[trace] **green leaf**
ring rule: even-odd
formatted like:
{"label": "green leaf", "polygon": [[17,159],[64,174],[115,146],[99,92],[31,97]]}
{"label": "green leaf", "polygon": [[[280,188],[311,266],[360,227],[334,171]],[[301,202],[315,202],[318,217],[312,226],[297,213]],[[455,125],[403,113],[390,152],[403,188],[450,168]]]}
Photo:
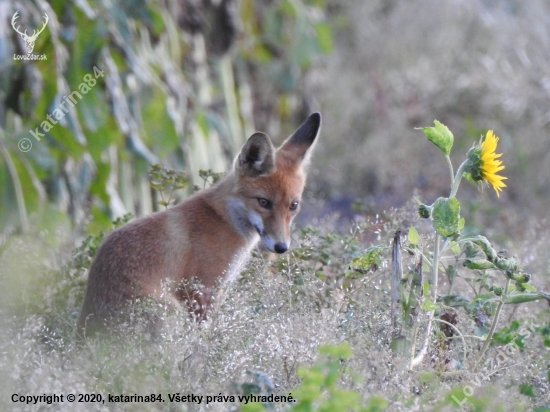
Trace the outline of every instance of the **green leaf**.
{"label": "green leaf", "polygon": [[376,270],[381,263],[381,255],[387,248],[386,246],[378,245],[367,248],[361,255],[360,255],[352,260],[349,265],[351,270],[346,272],[346,277],[353,278],[357,278],[368,273],[370,271]]}
{"label": "green leaf", "polygon": [[445,269],[445,273],[446,273],[450,281],[452,282],[456,275],[456,267],[453,265],[448,265]]}
{"label": "green leaf", "polygon": [[428,299],[425,299],[422,304],[421,307],[424,311],[432,311],[438,308],[438,305]]}
{"label": "green leaf", "polygon": [[476,236],[475,238],[471,238],[471,241],[482,249],[483,252],[486,256],[489,261],[495,261],[497,256],[496,252],[492,247],[490,243],[486,237],[482,236]]}
{"label": "green leaf", "polygon": [[417,245],[419,242],[419,235],[417,231],[414,227],[415,226],[411,226],[409,229],[408,236],[408,240],[411,245]]}
{"label": "green leaf", "polygon": [[463,264],[465,266],[470,269],[479,270],[491,269],[495,269],[496,267],[494,264],[489,261],[485,259],[476,259],[474,260],[470,259],[466,259]]}
{"label": "green leaf", "polygon": [[438,234],[444,237],[449,237],[459,232],[460,212],[460,204],[456,198],[452,197],[453,198],[438,198],[434,204],[432,216],[434,228]]}
{"label": "green leaf", "polygon": [[465,220],[464,218],[460,218],[458,224],[458,231],[460,231],[464,228],[465,224]]}
{"label": "green leaf", "polygon": [[470,301],[459,295],[440,295],[440,297],[444,305],[454,307],[466,307],[469,303],[470,305]]}
{"label": "green leaf", "polygon": [[539,300],[546,297],[539,293],[528,292],[526,293],[516,293],[509,295],[505,296],[504,303],[509,304],[517,304],[529,302]]}
{"label": "green leaf", "polygon": [[449,155],[451,149],[453,144],[454,139],[453,135],[447,127],[438,121],[434,119],[434,127],[429,127],[417,128],[423,131],[427,138],[439,148],[445,155]]}
{"label": "green leaf", "polygon": [[473,299],[472,297],[472,301],[478,301],[483,304],[484,304],[492,300],[497,295],[493,292],[488,292],[490,293],[485,293],[476,295]]}
{"label": "green leaf", "polygon": [[535,396],[533,391],[533,387],[531,385],[525,384],[521,384],[520,383],[519,388],[520,393],[526,396],[533,397]]}
{"label": "green leaf", "polygon": [[428,296],[429,290],[429,282],[424,282],[422,286],[423,292],[423,296]]}
{"label": "green leaf", "polygon": [[496,345],[506,345],[513,341],[518,348],[524,348],[524,344],[523,342],[524,336],[520,335],[519,331],[522,325],[522,323],[518,320],[513,320],[510,324],[500,329],[494,333],[491,344]]}
{"label": "green leaf", "polygon": [[[154,147],[156,153],[162,158],[177,150],[179,139],[172,121],[167,121],[167,114],[173,119],[176,114],[171,112],[178,112],[171,109],[169,99],[165,99],[162,91],[158,88],[152,88],[150,98],[143,99],[142,106],[142,117],[148,121],[143,122],[144,136],[144,142],[149,147]],[[204,121],[204,115],[199,119]],[[202,123],[198,123],[202,127],[204,127]]]}
{"label": "green leaf", "polygon": [[458,243],[454,242],[452,242],[451,245],[451,250],[457,257],[460,253],[460,245]]}

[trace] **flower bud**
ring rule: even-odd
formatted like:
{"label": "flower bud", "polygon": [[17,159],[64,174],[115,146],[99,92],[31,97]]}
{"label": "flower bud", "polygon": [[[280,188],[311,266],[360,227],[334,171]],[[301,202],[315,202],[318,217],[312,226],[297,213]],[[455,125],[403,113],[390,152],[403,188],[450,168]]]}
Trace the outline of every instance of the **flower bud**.
{"label": "flower bud", "polygon": [[498,296],[502,296],[502,294],[504,290],[504,288],[499,286],[493,286],[489,289],[493,292]]}
{"label": "flower bud", "polygon": [[474,182],[479,182],[483,180],[482,175],[481,148],[480,144],[476,143],[468,152],[467,155],[468,161],[468,165],[465,171]]}
{"label": "flower bud", "polygon": [[419,212],[420,217],[425,218],[429,218],[431,217],[432,207],[424,204],[421,204],[418,209],[418,214]]}
{"label": "flower bud", "polygon": [[506,274],[510,279],[515,281],[520,284],[527,283],[530,281],[531,277],[529,274],[523,273],[510,273],[510,275],[507,271]]}
{"label": "flower bud", "polygon": [[519,270],[519,263],[518,259],[514,257],[508,258],[499,258],[497,257],[495,261],[496,266],[503,271],[516,272]]}

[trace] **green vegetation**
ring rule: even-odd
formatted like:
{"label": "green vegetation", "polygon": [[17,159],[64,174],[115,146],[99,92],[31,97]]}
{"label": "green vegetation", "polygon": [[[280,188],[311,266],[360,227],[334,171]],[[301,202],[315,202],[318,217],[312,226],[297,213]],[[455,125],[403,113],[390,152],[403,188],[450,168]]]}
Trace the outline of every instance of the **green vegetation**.
{"label": "green vegetation", "polygon": [[[110,218],[120,217],[126,211],[140,215],[158,208],[147,187],[146,176],[150,164],[161,162],[185,172],[189,183],[187,195],[202,178],[198,170],[226,171],[246,138],[257,130],[294,127],[294,112],[301,110],[298,84],[315,61],[332,49],[332,31],[325,18],[324,1],[295,2],[287,0],[263,6],[244,0],[238,10],[233,1],[208,3],[188,1],[166,3],[161,1],[100,1],[91,6],[86,3],[55,0],[49,3],[26,3],[21,5],[19,25],[30,28],[39,24],[44,14],[50,16],[47,28],[37,38],[34,53],[47,56],[45,60],[27,61],[11,58],[13,54],[23,53],[19,48],[21,39],[7,28],[0,41],[8,47],[0,69],[0,211],[0,231],[28,232],[34,223],[49,219],[59,209],[80,229],[95,233],[109,227]],[[86,226],[90,214],[94,224]],[[236,41],[242,33],[244,41]]]}
{"label": "green vegetation", "polygon": [[[21,38],[7,23],[14,11],[4,3],[5,30],[0,30],[0,360],[4,379],[0,391],[1,410],[71,410],[75,404],[27,405],[12,402],[12,395],[100,394],[107,403],[81,402],[77,410],[406,411],[546,411],[550,410],[550,333],[547,201],[550,191],[548,151],[548,53],[548,5],[544,2],[481,2],[397,1],[339,2],[330,0],[232,1],[83,1],[17,2],[20,28],[32,32],[48,14],[49,22],[37,39],[33,52],[48,59],[33,61],[14,59],[12,54],[26,54]],[[291,251],[274,257],[258,249],[238,280],[222,288],[208,321],[197,325],[184,309],[176,313],[152,302],[134,308],[136,319],[152,311],[164,322],[158,336],[150,336],[142,323],[118,330],[107,340],[89,341],[79,348],[73,335],[89,267],[104,235],[135,217],[166,207],[218,181],[246,137],[260,129],[280,140],[314,109],[323,112],[323,131],[313,161],[301,216],[313,225],[296,229]],[[330,201],[353,197],[355,224],[338,219],[339,208]],[[108,403],[107,395],[155,395],[155,403]],[[502,165],[488,136],[486,126],[499,131]],[[459,187],[462,177],[491,187],[481,195],[472,184]],[[413,127],[430,122],[434,115],[444,121],[422,129],[432,146]],[[314,211],[325,199],[329,215],[317,216]],[[201,403],[181,400],[191,394],[204,397]],[[238,400],[251,395],[263,397],[258,403]],[[275,401],[270,396],[292,396],[293,402]],[[442,151],[450,173],[438,162]],[[499,172],[506,163],[506,187]]]}
{"label": "green vegetation", "polygon": [[[547,354],[539,349],[550,342],[548,311],[542,312],[531,321],[519,319],[496,331],[480,371],[473,371],[481,341],[475,329],[481,313],[491,320],[495,306],[484,306],[474,298],[463,303],[472,310],[456,313],[462,337],[469,341],[467,354],[462,339],[452,339],[444,324],[435,322],[430,340],[430,357],[411,372],[407,371],[410,357],[395,354],[391,348],[388,250],[377,255],[376,267],[370,266],[365,274],[354,270],[351,278],[349,263],[361,254],[359,240],[377,230],[380,240],[390,238],[397,228],[396,224],[413,215],[406,210],[392,212],[378,221],[366,221],[345,235],[310,229],[300,231],[296,247],[288,254],[269,260],[257,253],[239,280],[227,286],[208,322],[198,325],[183,311],[175,314],[156,307],[165,324],[159,336],[153,339],[140,331],[139,323],[133,330],[123,330],[108,341],[93,341],[78,350],[74,341],[74,322],[82,297],[86,270],[100,238],[88,238],[74,254],[69,264],[60,271],[37,270],[32,286],[18,289],[27,299],[11,299],[12,306],[3,310],[15,316],[4,317],[1,362],[9,372],[10,384],[1,390],[2,402],[8,408],[14,405],[7,401],[12,392],[26,394],[66,392],[110,394],[160,394],[165,399],[174,394],[231,395],[292,395],[297,403],[233,404],[243,410],[328,410],[344,403],[351,410],[405,410],[419,401],[424,410],[452,410],[461,402],[486,411],[512,407],[524,409],[531,405],[545,405],[541,402],[548,380],[546,370]],[[155,406],[130,402],[119,406],[121,410],[154,410]],[[512,400],[495,396],[495,390],[510,393],[510,386],[517,388]],[[9,244],[10,256],[27,250],[25,244]],[[80,404],[81,410],[97,410],[97,404]],[[433,236],[418,235],[426,244],[425,255]],[[200,405],[180,404],[184,410],[203,409]],[[526,376],[519,379],[509,372],[520,370]],[[414,266],[416,257],[409,255],[404,261]],[[50,260],[43,256],[41,263],[46,266]],[[318,347],[327,344],[325,348],[317,355]],[[417,218],[414,225],[420,227],[422,221]],[[222,402],[228,407],[234,402]]]}

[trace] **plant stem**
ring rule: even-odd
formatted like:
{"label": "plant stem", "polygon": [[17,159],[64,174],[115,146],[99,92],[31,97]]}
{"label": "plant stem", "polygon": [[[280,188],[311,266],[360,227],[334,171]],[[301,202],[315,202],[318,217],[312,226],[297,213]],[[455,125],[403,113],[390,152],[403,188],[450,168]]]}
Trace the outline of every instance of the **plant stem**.
{"label": "plant stem", "polygon": [[[436,232],[434,242],[434,254],[432,264],[432,282],[431,286],[432,294],[431,298],[435,304],[437,301],[438,279],[438,269],[440,256],[440,235]],[[417,355],[411,360],[410,369],[420,363],[427,352],[429,345],[432,325],[434,318],[434,311],[430,311],[428,315],[428,322],[425,331],[422,345]]]}
{"label": "plant stem", "polygon": [[451,188],[451,192],[449,197],[454,197],[456,194],[465,170],[468,165],[469,161],[467,158],[459,167],[453,181]]}
{"label": "plant stem", "polygon": [[399,317],[400,301],[400,296],[401,282],[403,277],[402,272],[401,243],[401,229],[398,229],[395,233],[392,248],[392,260],[391,295],[391,310],[392,330],[393,339],[397,339],[401,337],[401,323],[402,319]]}
{"label": "plant stem", "polygon": [[[451,278],[449,282],[449,286],[447,294],[450,295],[452,295],[451,294],[454,284],[455,279],[457,275],[456,274],[456,269],[455,269],[455,273],[453,277]],[[456,268],[457,265],[455,263],[455,268]]]}
{"label": "plant stem", "polygon": [[478,367],[491,341],[493,335],[495,331],[501,312],[502,307],[504,306],[504,302],[507,296],[510,283],[510,278],[507,278],[506,283],[504,289],[503,295],[502,295],[496,310],[495,317],[490,329],[487,337],[481,350],[477,362]]}
{"label": "plant stem", "polygon": [[454,172],[452,163],[450,158],[449,155],[445,155],[445,157],[447,161],[449,167],[451,180],[451,185],[453,184],[455,179],[454,176]]}

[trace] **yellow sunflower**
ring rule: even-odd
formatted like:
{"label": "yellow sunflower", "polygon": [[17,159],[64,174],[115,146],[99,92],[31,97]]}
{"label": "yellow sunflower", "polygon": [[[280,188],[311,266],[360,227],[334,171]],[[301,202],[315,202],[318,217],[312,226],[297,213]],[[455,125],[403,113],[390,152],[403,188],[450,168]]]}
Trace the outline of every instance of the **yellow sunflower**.
{"label": "yellow sunflower", "polygon": [[499,139],[491,129],[486,134],[485,138],[481,144],[480,163],[481,168],[480,172],[482,180],[488,182],[493,188],[498,196],[503,187],[506,187],[503,181],[508,178],[499,175],[496,173],[506,168],[505,167],[500,160],[496,160],[503,154],[497,154],[495,153]]}

